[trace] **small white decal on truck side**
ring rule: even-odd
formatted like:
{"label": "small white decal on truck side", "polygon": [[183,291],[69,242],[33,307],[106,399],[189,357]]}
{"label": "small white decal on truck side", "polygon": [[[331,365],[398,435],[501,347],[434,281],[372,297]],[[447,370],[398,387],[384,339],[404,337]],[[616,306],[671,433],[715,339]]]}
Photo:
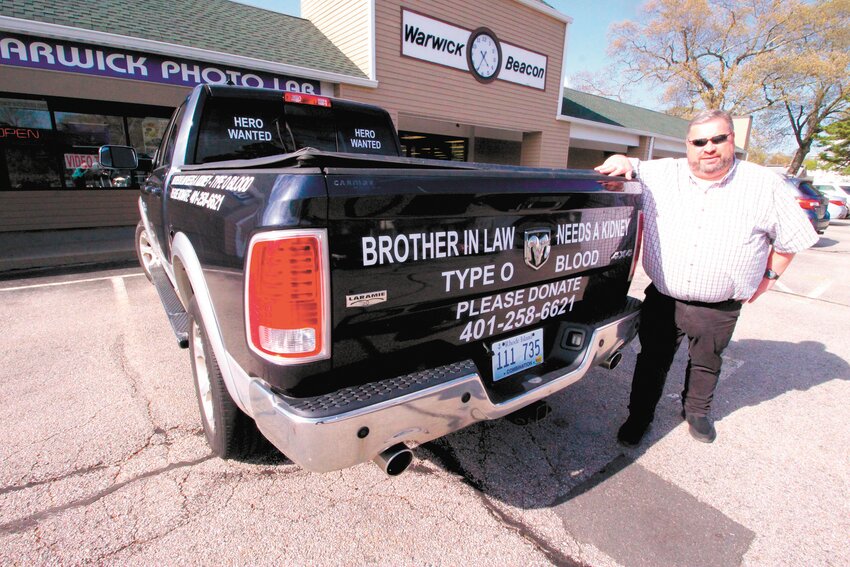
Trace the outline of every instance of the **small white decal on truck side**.
{"label": "small white decal on truck side", "polygon": [[382,290],[378,291],[350,295],[346,295],[346,308],[357,307],[364,307],[387,301],[387,290]]}

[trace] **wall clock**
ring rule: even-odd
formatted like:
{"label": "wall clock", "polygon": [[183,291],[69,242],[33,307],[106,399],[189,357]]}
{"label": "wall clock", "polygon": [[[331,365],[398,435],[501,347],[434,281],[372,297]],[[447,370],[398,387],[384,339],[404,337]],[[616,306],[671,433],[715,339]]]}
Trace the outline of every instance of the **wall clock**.
{"label": "wall clock", "polygon": [[467,60],[470,70],[475,78],[482,83],[489,83],[497,78],[501,65],[502,56],[500,44],[495,35],[491,30],[482,27],[473,31],[467,45]]}

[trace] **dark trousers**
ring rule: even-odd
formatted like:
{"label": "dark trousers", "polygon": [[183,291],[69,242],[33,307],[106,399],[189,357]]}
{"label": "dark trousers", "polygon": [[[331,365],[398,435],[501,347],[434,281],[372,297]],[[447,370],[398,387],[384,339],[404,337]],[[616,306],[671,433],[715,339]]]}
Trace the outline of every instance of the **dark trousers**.
{"label": "dark trousers", "polygon": [[661,397],[668,372],[683,337],[687,336],[689,356],[682,395],[683,407],[690,416],[708,416],[720,373],[722,361],[721,355],[731,339],[742,305],[738,300],[711,304],[676,300],[658,292],[653,284],[646,289],[646,298],[642,307],[639,331],[641,351],[638,356],[634,373],[629,407],[631,416],[639,420],[652,421],[655,409]]}

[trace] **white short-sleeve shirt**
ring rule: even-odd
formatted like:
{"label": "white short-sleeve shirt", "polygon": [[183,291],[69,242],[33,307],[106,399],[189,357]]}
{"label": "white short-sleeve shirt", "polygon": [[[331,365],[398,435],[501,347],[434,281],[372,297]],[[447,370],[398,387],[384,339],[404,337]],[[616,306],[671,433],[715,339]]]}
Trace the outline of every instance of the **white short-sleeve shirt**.
{"label": "white short-sleeve shirt", "polygon": [[643,162],[631,160],[643,188],[644,233],[643,248],[643,268],[659,291],[666,295],[685,301],[719,302],[731,299],[747,300],[754,294],[763,276],[771,246],[781,253],[796,253],[813,245],[818,239],[816,232],[780,176],[759,165],[737,160],[725,178],[707,185],[692,176],[686,159],[667,158]]}

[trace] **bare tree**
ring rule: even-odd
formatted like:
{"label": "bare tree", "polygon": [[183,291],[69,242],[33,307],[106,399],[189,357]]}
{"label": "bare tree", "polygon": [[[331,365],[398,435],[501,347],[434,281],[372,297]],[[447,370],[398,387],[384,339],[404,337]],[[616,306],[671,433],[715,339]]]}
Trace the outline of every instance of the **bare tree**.
{"label": "bare tree", "polygon": [[806,41],[816,33],[811,26],[800,26],[799,15],[806,5],[799,0],[651,0],[642,7],[642,23],[628,21],[612,26],[609,52],[621,65],[623,78],[632,83],[648,82],[664,86],[664,101],[671,110],[684,116],[702,108],[720,108],[735,114],[751,114],[765,108],[768,104],[761,95],[760,60],[798,43]]}
{"label": "bare tree", "polygon": [[764,113],[768,119],[767,123],[775,129],[789,130],[796,144],[797,149],[788,167],[789,174],[798,171],[819,135],[829,123],[837,119],[850,104],[850,0],[833,0],[806,7],[805,21],[818,33],[798,43],[791,45],[763,62],[763,94],[770,108]]}
{"label": "bare tree", "polygon": [[[612,26],[609,52],[617,62],[615,69],[601,75],[609,77],[608,85],[584,76],[576,84],[599,93],[612,90],[611,79],[622,84],[663,88],[662,106],[671,114],[687,117],[702,109],[717,108],[739,115],[756,114],[768,128],[793,135],[798,147],[790,166],[798,168],[824,125],[846,106],[850,72],[850,0],[650,0],[641,9],[640,23],[627,21]],[[626,98],[621,90],[618,98]]]}

